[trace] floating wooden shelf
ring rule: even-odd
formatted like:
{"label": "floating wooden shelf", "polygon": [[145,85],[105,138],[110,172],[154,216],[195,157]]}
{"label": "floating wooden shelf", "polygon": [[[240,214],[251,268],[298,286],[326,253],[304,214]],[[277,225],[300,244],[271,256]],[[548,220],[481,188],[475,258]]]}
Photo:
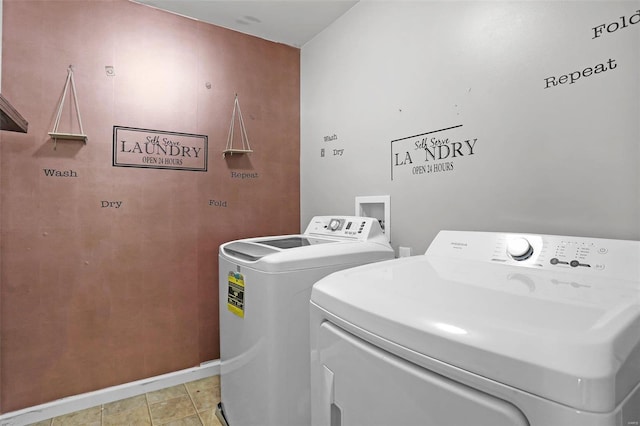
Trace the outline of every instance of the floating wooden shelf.
{"label": "floating wooden shelf", "polygon": [[244,154],[251,153],[254,151],[250,149],[225,149],[223,152],[224,155],[229,154],[233,155],[234,154]]}
{"label": "floating wooden shelf", "polygon": [[[241,155],[244,154],[252,153],[253,151],[250,146],[243,119],[239,103],[237,93],[235,97],[233,110],[226,148],[223,152],[223,158],[228,154],[232,155],[237,154]],[[238,118],[242,144],[242,149],[233,148],[234,130],[236,115]]]}
{"label": "floating wooden shelf", "polygon": [[11,104],[7,99],[0,95],[0,130],[4,130],[25,133],[27,133],[28,127],[28,123]]}
{"label": "floating wooden shelf", "polygon": [[88,140],[88,136],[83,134],[64,133],[54,132],[49,132],[50,137],[55,140],[61,139],[62,140],[82,140],[86,144]]}

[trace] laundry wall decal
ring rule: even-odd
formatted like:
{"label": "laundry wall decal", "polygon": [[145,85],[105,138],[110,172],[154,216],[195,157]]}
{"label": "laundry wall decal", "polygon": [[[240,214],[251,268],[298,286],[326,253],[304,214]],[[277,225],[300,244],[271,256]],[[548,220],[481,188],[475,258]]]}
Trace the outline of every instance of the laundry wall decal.
{"label": "laundry wall decal", "polygon": [[477,152],[478,138],[455,138],[446,132],[462,127],[462,125],[454,126],[397,139],[391,141],[391,180],[394,180],[394,170],[399,169],[407,172],[411,175],[428,175],[436,173],[451,172],[455,170],[455,160],[465,157],[474,156]]}
{"label": "laundry wall decal", "polygon": [[199,171],[207,171],[208,136],[202,135],[118,126],[113,127],[113,166],[164,169]]}

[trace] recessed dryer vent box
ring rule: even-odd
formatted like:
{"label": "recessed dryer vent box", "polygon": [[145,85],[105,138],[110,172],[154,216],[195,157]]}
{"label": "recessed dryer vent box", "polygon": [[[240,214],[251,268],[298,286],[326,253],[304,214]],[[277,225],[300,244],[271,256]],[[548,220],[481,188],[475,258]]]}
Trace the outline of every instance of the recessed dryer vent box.
{"label": "recessed dryer vent box", "polygon": [[355,216],[370,217],[378,219],[382,229],[389,241],[391,241],[391,232],[390,225],[391,227],[390,214],[390,195],[383,195],[381,196],[357,196],[355,199]]}

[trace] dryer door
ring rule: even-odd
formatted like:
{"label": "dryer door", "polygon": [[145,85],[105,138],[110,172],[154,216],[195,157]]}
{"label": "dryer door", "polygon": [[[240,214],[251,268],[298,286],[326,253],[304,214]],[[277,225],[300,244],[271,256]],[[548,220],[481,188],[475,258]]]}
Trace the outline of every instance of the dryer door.
{"label": "dryer door", "polygon": [[447,426],[473,425],[478,426],[525,426],[530,424],[520,410],[507,402],[422,368],[372,345],[360,339],[329,322],[325,322],[320,326],[319,345],[320,362],[314,366],[322,370],[312,373],[312,378],[321,382],[311,384],[321,390],[312,402],[313,425],[349,426],[374,425],[416,426],[420,425]]}

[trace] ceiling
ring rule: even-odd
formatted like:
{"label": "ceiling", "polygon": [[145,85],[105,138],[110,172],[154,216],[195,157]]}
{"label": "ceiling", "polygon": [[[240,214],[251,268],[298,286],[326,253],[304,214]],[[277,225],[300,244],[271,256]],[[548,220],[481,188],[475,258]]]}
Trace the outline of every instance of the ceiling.
{"label": "ceiling", "polygon": [[286,0],[282,1],[266,0],[255,0],[251,1],[239,0],[131,0],[136,2],[223,27],[271,41],[277,42],[300,48],[306,43],[354,6],[359,0]]}

